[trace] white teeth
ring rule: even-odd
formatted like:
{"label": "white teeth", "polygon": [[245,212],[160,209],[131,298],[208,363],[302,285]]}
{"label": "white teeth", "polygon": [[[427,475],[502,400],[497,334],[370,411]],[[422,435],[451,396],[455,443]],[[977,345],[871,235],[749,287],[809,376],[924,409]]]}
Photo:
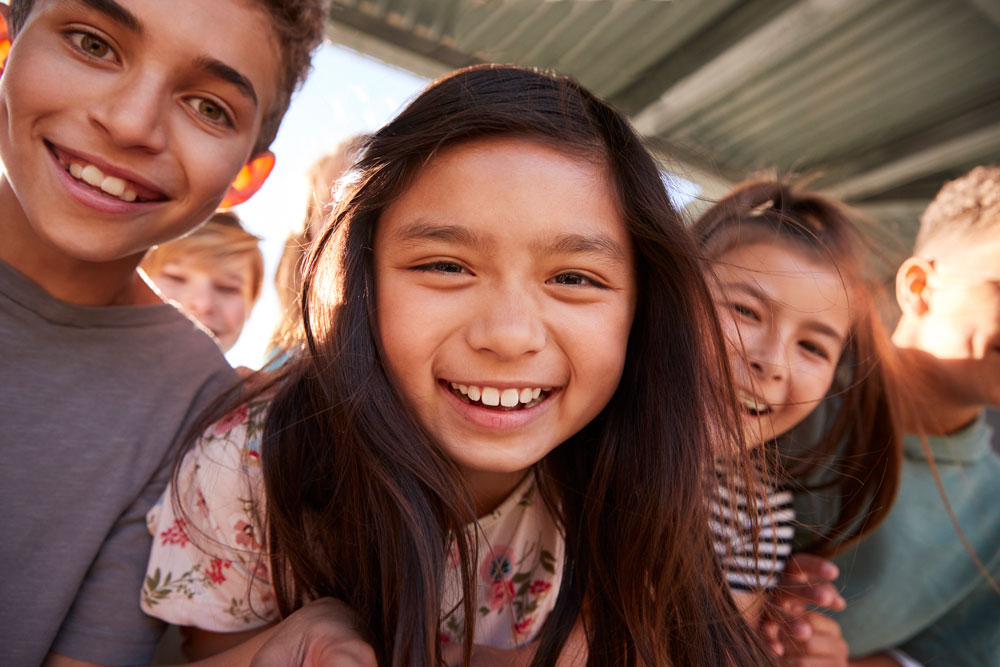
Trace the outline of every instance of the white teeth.
{"label": "white teeth", "polygon": [[113,176],[105,176],[100,185],[101,190],[116,197],[120,197],[125,192],[126,184],[124,180]]}
{"label": "white teeth", "polygon": [[77,163],[70,163],[69,172],[72,176],[100,189],[104,192],[127,202],[134,202],[137,198],[137,193],[129,187],[126,180],[112,176],[106,176],[100,169],[93,165],[84,166]]}
{"label": "white teeth", "polygon": [[538,399],[544,391],[551,391],[550,388],[531,387],[521,388],[510,388],[500,389],[495,387],[471,385],[465,385],[455,382],[450,382],[451,389],[466,397],[472,402],[481,401],[484,405],[493,407],[500,406],[511,408],[516,407],[521,404],[527,405]]}
{"label": "white teeth", "polygon": [[503,407],[516,407],[519,403],[519,390],[511,388],[502,390],[500,397],[500,402]]}
{"label": "white teeth", "polygon": [[481,400],[484,405],[491,406],[498,406],[500,402],[500,393],[498,389],[491,387],[484,387],[482,390]]}
{"label": "white teeth", "polygon": [[765,403],[760,402],[754,397],[741,391],[739,395],[739,400],[742,405],[748,409],[758,413],[762,413],[769,410],[769,406]]}
{"label": "white teeth", "polygon": [[104,179],[104,174],[96,167],[92,165],[87,165],[82,169],[80,178],[92,186],[99,187]]}

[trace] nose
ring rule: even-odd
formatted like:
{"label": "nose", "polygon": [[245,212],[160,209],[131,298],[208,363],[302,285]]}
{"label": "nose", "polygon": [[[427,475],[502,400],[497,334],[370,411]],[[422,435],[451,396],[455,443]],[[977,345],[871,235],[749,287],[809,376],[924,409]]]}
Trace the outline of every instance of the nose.
{"label": "nose", "polygon": [[191,282],[185,291],[183,305],[191,314],[199,318],[206,316],[212,313],[214,309],[214,296],[210,285],[207,285],[196,282]]}
{"label": "nose", "polygon": [[763,381],[780,381],[786,377],[789,363],[786,346],[776,335],[762,335],[748,342],[746,351],[748,364],[756,379]]}
{"label": "nose", "polygon": [[100,91],[99,100],[91,107],[90,117],[95,124],[104,130],[114,144],[122,148],[139,148],[155,154],[165,149],[167,137],[165,123],[167,111],[174,102],[166,99],[162,90],[163,86],[153,77],[143,77],[138,70],[131,76],[123,77],[111,91]]}
{"label": "nose", "polygon": [[531,296],[516,288],[498,290],[493,298],[482,300],[467,329],[466,337],[469,345],[475,350],[490,353],[500,360],[509,361],[539,352],[546,345],[547,331],[537,304]]}

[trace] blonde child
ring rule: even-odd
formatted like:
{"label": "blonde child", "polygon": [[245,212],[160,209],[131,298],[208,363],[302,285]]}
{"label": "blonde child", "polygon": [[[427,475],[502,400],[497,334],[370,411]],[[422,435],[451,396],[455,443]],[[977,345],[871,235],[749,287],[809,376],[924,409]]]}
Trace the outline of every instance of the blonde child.
{"label": "blonde child", "polygon": [[218,633],[260,629],[314,597],[336,597],[357,612],[381,665],[438,665],[449,646],[459,646],[456,662],[513,650],[506,658],[552,666],[577,626],[593,664],[769,664],[769,655],[740,616],[726,590],[708,526],[719,434],[738,439],[721,338],[691,242],[672,210],[654,162],[620,115],[569,79],[506,66],[466,68],[435,83],[369,141],[354,178],[306,265],[304,325],[308,349],[285,365],[274,395],[263,395],[210,425],[177,472],[170,498],[149,515],[155,541],[143,596],[144,609],[164,619]]}
{"label": "blonde child", "polygon": [[166,299],[173,301],[210,331],[223,352],[228,352],[235,344],[260,294],[263,278],[263,257],[259,247],[260,239],[244,229],[238,216],[234,212],[222,211],[216,213],[203,225],[184,237],[154,247],[139,265],[153,281]]}

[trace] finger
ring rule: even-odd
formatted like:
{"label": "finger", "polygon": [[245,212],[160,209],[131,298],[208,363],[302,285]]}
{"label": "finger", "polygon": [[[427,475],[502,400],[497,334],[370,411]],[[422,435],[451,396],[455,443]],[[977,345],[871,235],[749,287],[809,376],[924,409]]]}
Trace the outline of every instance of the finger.
{"label": "finger", "polygon": [[823,607],[839,611],[846,608],[846,602],[834,585],[826,582],[784,582],[776,589],[775,596],[776,601],[784,608],[789,604],[812,605]]}
{"label": "finger", "polygon": [[839,570],[833,562],[825,558],[811,554],[798,552],[790,557],[786,565],[785,574],[792,578],[801,579],[811,578],[831,581],[839,577]]}

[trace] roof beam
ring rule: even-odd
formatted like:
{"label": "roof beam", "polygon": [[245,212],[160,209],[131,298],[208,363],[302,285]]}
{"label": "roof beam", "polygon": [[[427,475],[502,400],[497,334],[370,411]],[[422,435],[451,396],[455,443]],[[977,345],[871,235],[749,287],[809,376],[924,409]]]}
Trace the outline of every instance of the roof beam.
{"label": "roof beam", "polygon": [[832,195],[849,200],[857,200],[932,174],[983,160],[986,156],[1000,152],[1000,123],[995,123],[928,147],[827,188]]}
{"label": "roof beam", "polygon": [[868,0],[801,0],[687,76],[678,81],[655,101],[635,115],[634,124],[639,131],[647,136],[666,133],[692,114],[707,102],[720,98],[754,74],[779,61],[801,47],[818,26],[830,20],[833,16],[846,14],[856,7],[867,4]]}

